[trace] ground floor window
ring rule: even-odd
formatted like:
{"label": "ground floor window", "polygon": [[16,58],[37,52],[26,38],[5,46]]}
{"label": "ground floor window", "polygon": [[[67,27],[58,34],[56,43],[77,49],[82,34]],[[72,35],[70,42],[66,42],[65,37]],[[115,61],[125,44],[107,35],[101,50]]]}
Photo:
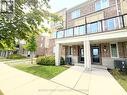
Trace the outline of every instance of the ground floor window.
{"label": "ground floor window", "polygon": [[67,53],[68,55],[72,55],[73,54],[73,50],[72,46],[69,46],[68,49]]}
{"label": "ground floor window", "polygon": [[112,43],[114,44],[111,44],[110,48],[111,46],[111,57],[118,57],[118,47],[116,43]]}

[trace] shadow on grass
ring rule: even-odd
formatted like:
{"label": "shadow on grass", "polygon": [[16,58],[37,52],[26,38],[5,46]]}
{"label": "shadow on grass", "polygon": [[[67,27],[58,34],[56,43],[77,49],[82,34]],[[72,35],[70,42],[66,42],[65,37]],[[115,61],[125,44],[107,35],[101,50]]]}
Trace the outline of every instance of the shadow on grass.
{"label": "shadow on grass", "polygon": [[4,95],[2,91],[0,89],[0,95]]}

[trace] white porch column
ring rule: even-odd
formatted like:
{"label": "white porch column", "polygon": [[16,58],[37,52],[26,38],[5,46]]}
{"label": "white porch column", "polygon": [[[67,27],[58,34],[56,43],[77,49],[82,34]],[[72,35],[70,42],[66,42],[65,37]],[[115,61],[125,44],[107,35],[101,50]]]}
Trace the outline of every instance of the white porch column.
{"label": "white porch column", "polygon": [[55,57],[55,65],[58,66],[60,65],[60,44],[56,44]]}
{"label": "white porch column", "polygon": [[90,45],[90,41],[89,40],[85,40],[84,43],[84,66],[86,70],[91,70],[92,69],[91,66],[91,54]]}

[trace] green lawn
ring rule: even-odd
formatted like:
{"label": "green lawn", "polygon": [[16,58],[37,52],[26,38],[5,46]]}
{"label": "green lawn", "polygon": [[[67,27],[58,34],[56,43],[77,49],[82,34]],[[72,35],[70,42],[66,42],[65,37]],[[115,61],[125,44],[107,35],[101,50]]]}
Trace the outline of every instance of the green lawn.
{"label": "green lawn", "polygon": [[127,74],[113,74],[111,71],[111,73],[114,77],[120,84],[127,92]]}
{"label": "green lawn", "polygon": [[6,61],[10,61],[10,59],[7,59],[3,57],[0,57],[0,62]]}
{"label": "green lawn", "polygon": [[41,65],[29,64],[14,64],[12,65],[11,63],[11,67],[12,66],[20,70],[30,73],[35,75],[46,79],[50,79],[54,77],[64,71],[67,70],[67,67],[59,66],[60,67],[54,66],[45,66]]}

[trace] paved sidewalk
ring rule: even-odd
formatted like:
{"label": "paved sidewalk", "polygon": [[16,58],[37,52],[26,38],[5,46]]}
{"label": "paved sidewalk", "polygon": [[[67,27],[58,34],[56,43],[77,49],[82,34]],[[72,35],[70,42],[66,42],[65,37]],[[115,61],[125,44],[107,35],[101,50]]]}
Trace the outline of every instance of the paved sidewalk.
{"label": "paved sidewalk", "polygon": [[74,89],[63,86],[53,82],[47,80],[27,73],[16,69],[8,66],[8,65],[1,63],[0,64],[0,92],[1,90],[4,95],[87,95],[79,91],[74,90]]}
{"label": "paved sidewalk", "polygon": [[75,66],[69,69],[52,79],[51,80],[64,85],[68,87],[70,87],[77,90],[88,94],[89,95],[127,95],[125,91],[117,82],[107,70],[99,69],[97,69],[93,68],[92,71],[84,71],[84,68],[83,67]]}
{"label": "paved sidewalk", "polygon": [[93,69],[91,73],[91,71],[84,71],[84,69],[83,67],[75,66],[70,68],[54,78],[50,80],[48,80],[35,76],[8,66],[8,65],[1,63],[0,64],[0,91],[6,95],[126,95],[126,93],[123,89],[106,70],[98,69]]}

